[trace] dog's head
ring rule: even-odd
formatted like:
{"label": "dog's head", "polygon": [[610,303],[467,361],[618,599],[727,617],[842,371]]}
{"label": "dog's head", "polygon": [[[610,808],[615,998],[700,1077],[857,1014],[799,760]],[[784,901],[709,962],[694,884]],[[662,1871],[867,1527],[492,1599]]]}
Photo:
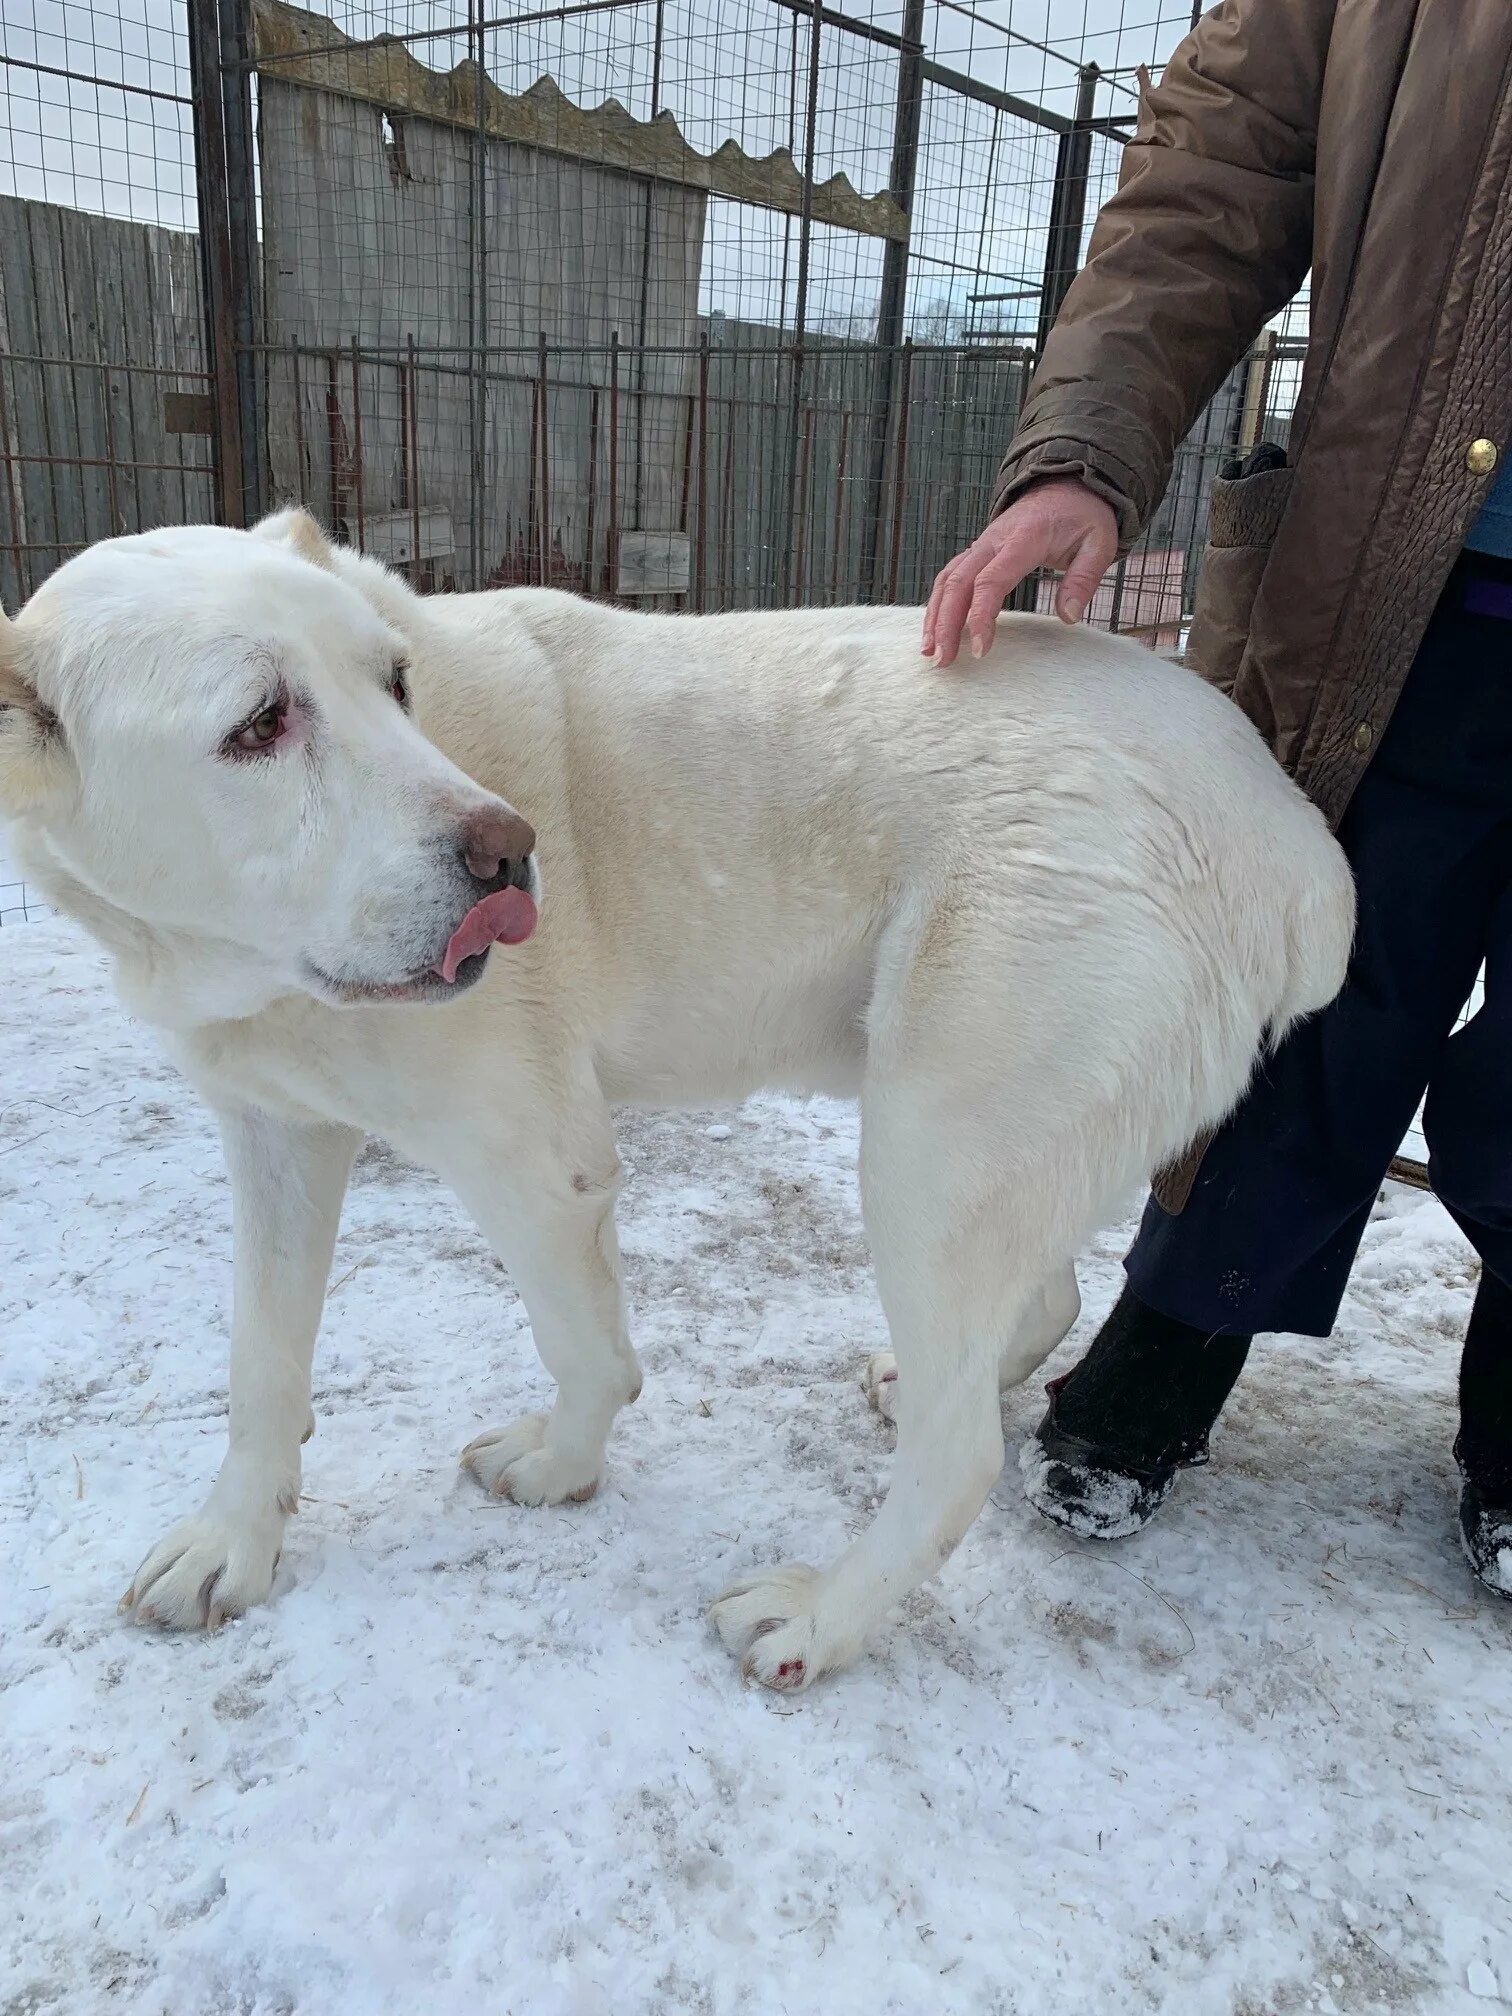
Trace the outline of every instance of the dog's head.
{"label": "dog's head", "polygon": [[410,715],[410,648],[394,621],[423,607],[372,564],[336,557],[307,513],[286,512],[248,533],[199,526],[100,542],[54,573],[12,624],[0,615],[0,814],[16,822],[23,860],[60,907],[77,915],[122,961],[123,983],[145,1011],[172,1022],[250,1013],[281,995],[302,991],[332,1005],[450,998],[480,976],[491,945],[529,936],[538,894],[533,831],[513,808],[469,778],[426,740]]}

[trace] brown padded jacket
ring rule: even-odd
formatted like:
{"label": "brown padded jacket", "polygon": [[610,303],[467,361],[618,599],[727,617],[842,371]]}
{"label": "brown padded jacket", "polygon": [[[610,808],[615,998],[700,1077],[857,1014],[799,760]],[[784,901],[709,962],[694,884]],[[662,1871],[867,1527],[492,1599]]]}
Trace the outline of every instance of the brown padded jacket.
{"label": "brown padded jacket", "polygon": [[1179,48],[1158,85],[1145,87],[1136,136],[1049,341],[998,480],[996,509],[1040,477],[1074,473],[1114,504],[1126,544],[1153,512],[1169,480],[1176,447],[1264,325],[1312,273],[1309,341],[1286,467],[1217,485],[1190,646],[1191,660],[1245,709],[1295,778],[1337,823],[1388,719],[1439,593],[1512,434],[1512,11],[1510,0],[1224,0]]}

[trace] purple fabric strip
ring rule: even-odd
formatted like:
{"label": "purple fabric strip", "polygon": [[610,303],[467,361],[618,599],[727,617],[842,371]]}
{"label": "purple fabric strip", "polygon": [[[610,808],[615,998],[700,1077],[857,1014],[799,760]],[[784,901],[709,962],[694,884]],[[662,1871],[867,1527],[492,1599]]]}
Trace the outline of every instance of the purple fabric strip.
{"label": "purple fabric strip", "polygon": [[1464,612],[1505,620],[1512,620],[1512,583],[1482,578],[1473,578],[1465,584],[1463,602]]}

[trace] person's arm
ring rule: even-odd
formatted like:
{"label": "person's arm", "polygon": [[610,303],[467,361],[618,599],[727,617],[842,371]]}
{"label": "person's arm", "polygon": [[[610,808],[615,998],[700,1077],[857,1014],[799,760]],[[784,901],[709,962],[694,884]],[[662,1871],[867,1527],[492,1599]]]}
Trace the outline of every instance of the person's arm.
{"label": "person's arm", "polygon": [[[1164,495],[1178,445],[1272,314],[1297,292],[1310,266],[1318,110],[1337,0],[1224,0],[1179,47],[1159,84],[1144,90],[1137,133],[1126,149],[1119,188],[1098,216],[1086,264],[1067,293],[998,476],[988,531],[938,576],[926,616],[924,649],[949,664],[965,628],[983,649],[1006,594],[1038,566],[1071,566],[1077,573],[1058,601],[1059,614],[1076,621],[1117,549],[1134,541]],[[1034,500],[1048,478],[1067,481],[1054,514]]]}

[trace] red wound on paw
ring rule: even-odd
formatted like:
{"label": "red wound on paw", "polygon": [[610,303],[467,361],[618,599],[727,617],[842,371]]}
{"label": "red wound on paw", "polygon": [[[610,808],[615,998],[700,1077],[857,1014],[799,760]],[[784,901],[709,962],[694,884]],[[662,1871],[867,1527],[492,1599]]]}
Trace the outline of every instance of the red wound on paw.
{"label": "red wound on paw", "polygon": [[801,1684],[805,1676],[805,1664],[801,1658],[782,1661],[776,1670],[775,1685],[793,1687]]}

